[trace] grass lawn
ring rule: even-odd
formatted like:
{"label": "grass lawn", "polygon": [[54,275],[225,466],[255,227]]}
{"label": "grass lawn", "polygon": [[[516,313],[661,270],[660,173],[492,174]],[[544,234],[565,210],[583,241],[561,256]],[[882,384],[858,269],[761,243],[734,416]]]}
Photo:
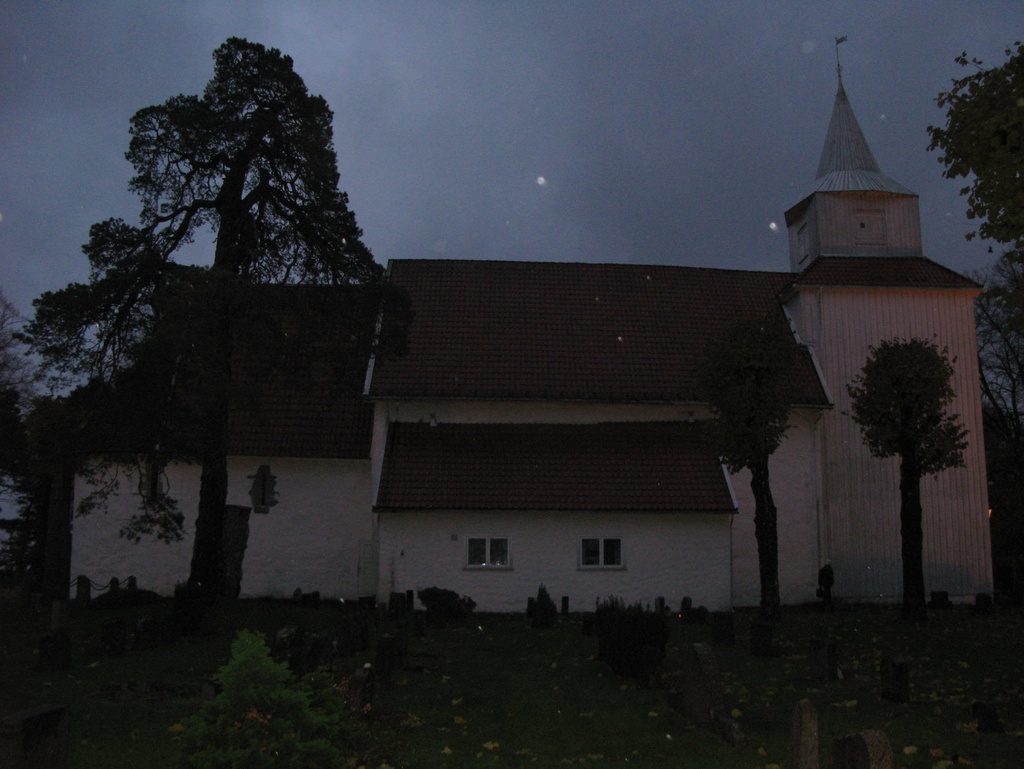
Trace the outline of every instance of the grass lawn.
{"label": "grass lawn", "polygon": [[[836,737],[866,729],[881,729],[889,736],[899,767],[1024,767],[1024,614],[1018,609],[997,608],[991,616],[974,616],[964,607],[933,611],[922,626],[902,623],[895,608],[850,607],[826,614],[812,608],[787,610],[776,630],[776,658],[751,658],[747,639],[751,613],[738,612],[736,645],[715,648],[728,709],[744,731],[745,741],[736,748],[669,708],[664,688],[644,688],[612,674],[597,658],[597,640],[582,634],[579,616],[562,617],[553,630],[532,630],[525,616],[477,615],[461,625],[429,629],[422,638],[412,637],[404,666],[367,714],[352,715],[351,767],[460,767],[771,767],[785,764],[793,706],[808,697],[818,712],[822,767],[831,767],[831,746]],[[0,682],[5,712],[45,703],[67,703],[72,710],[72,769],[177,766],[179,741],[172,727],[200,707],[200,685],[226,661],[235,629],[251,628],[271,633],[288,623],[327,628],[336,617],[336,609],[304,609],[282,603],[243,601],[217,607],[200,637],[116,657],[104,657],[98,644],[102,616],[168,613],[169,603],[143,609],[72,610],[73,668],[57,673],[35,670],[36,644],[49,625],[49,614],[0,604]],[[880,698],[879,663],[886,653],[910,660],[911,702],[894,704]],[[814,680],[806,651],[812,638],[836,642],[842,681]],[[666,672],[678,668],[690,643],[711,641],[711,627],[673,622]],[[1003,734],[978,733],[970,711],[976,699],[994,704],[1006,730]],[[335,661],[336,676],[344,679],[373,656],[371,652]]]}

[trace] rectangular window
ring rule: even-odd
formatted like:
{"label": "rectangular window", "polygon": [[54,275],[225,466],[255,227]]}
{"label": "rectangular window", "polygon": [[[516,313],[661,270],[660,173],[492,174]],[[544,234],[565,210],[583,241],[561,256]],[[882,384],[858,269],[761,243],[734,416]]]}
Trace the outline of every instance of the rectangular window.
{"label": "rectangular window", "polygon": [[482,537],[468,537],[467,542],[467,566],[475,568],[510,568],[509,538],[503,537],[488,538]]}
{"label": "rectangular window", "polygon": [[623,563],[621,538],[582,538],[580,552],[580,566],[586,568],[623,568]]}

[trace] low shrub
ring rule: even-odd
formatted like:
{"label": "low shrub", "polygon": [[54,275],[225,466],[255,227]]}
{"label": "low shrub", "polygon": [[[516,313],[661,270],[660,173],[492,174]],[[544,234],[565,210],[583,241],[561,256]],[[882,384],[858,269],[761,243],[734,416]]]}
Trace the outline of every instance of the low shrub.
{"label": "low shrub", "polygon": [[467,596],[460,596],[453,591],[436,587],[430,587],[417,592],[417,596],[426,608],[428,621],[435,623],[440,623],[465,619],[472,613],[476,605],[474,601]]}
{"label": "low shrub", "polygon": [[345,763],[337,744],[344,736],[345,700],[326,673],[318,672],[297,681],[284,664],[273,661],[263,635],[250,631],[241,631],[234,641],[230,660],[214,676],[222,691],[205,704],[199,713],[185,721],[182,742],[183,765],[191,769],[297,769],[341,767]]}
{"label": "low shrub", "polygon": [[646,610],[639,604],[627,606],[620,599],[611,598],[598,605],[594,619],[594,628],[599,644],[599,658],[611,667],[616,674],[636,679],[643,684],[654,678],[666,655],[669,635],[669,626],[663,613]]}
{"label": "low shrub", "polygon": [[532,620],[532,627],[539,629],[550,628],[555,625],[557,618],[557,607],[543,583],[539,588],[533,609]]}

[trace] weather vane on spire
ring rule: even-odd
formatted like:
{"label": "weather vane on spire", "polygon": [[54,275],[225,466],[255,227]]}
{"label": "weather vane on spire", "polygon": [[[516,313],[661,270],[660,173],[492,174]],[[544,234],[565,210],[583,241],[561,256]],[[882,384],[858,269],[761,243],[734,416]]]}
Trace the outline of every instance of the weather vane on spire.
{"label": "weather vane on spire", "polygon": [[836,65],[837,73],[840,85],[842,84],[842,69],[839,54],[839,45],[846,41],[848,36],[844,35],[835,38],[836,52]]}

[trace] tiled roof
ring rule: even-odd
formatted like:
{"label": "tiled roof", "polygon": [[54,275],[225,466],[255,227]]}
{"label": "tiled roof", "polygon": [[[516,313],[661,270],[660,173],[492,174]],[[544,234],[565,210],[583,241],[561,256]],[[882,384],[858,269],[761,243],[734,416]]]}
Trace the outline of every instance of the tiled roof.
{"label": "tiled roof", "polygon": [[924,257],[819,257],[792,282],[797,286],[877,287],[943,289],[979,289],[978,284],[959,274]]}
{"label": "tiled roof", "polygon": [[230,417],[230,454],[248,456],[368,458],[372,431],[372,406],[361,395],[369,352],[368,344],[375,318],[375,303],[361,301],[352,288],[319,286],[279,286],[268,289],[257,317],[238,335],[233,358],[233,388]]}
{"label": "tiled roof", "polygon": [[[375,363],[369,390],[370,397],[559,399],[646,402],[699,402],[694,368],[706,346],[735,324],[760,314],[782,314],[776,295],[793,279],[791,274],[684,267],[604,264],[443,260],[397,260],[390,264],[391,279],[408,293],[415,316],[409,332],[409,350],[404,357]],[[795,403],[820,406],[828,404],[810,359],[805,354],[793,378]]]}
{"label": "tiled roof", "polygon": [[376,507],[380,511],[471,510],[550,511],[734,512],[735,508],[722,466],[713,454],[702,448],[697,424],[665,423],[543,424],[429,424],[397,422],[391,425]]}

